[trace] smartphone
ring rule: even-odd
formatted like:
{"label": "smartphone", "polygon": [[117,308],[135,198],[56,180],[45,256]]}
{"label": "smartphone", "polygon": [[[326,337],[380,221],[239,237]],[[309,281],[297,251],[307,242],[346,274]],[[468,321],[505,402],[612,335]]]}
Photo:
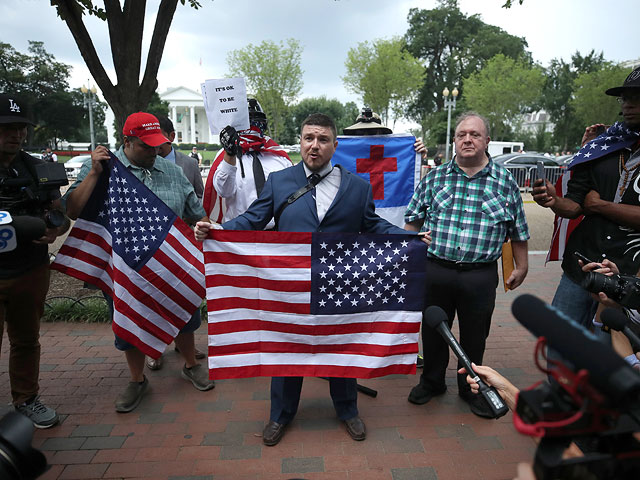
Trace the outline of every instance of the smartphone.
{"label": "smartphone", "polygon": [[607,128],[606,126],[603,125],[596,127],[595,135],[598,136],[605,132]]}
{"label": "smartphone", "polygon": [[542,180],[542,186],[546,185],[545,184],[546,176],[544,166],[544,162],[540,160],[536,162],[537,178]]}
{"label": "smartphone", "polygon": [[589,259],[579,252],[575,250],[574,254],[578,259],[582,260],[585,265],[589,263],[597,263],[592,260]]}

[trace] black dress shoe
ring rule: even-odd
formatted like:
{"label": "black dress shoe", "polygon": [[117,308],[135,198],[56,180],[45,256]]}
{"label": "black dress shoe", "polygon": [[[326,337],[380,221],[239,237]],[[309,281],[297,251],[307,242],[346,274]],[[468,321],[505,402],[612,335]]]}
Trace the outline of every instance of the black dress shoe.
{"label": "black dress shoe", "polygon": [[495,418],[495,416],[489,405],[482,395],[478,394],[474,394],[471,392],[466,392],[458,394],[464,401],[468,403],[471,412],[480,417],[485,418]]}
{"label": "black dress shoe", "polygon": [[347,431],[353,440],[360,441],[364,440],[366,437],[366,428],[364,423],[360,417],[358,416],[352,418],[345,421]]}
{"label": "black dress shoe", "polygon": [[281,439],[284,433],[287,424],[281,424],[274,421],[269,421],[265,427],[263,431],[263,443],[268,446],[273,446],[277,444]]}

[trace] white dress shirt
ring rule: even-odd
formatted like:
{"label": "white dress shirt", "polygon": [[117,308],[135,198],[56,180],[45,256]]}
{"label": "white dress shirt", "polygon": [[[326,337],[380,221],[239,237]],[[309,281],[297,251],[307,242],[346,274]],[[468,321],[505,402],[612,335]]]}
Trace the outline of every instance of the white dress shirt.
{"label": "white dress shirt", "polygon": [[[214,174],[213,185],[218,195],[225,199],[226,207],[224,222],[235,218],[246,211],[253,201],[257,200],[257,194],[253,172],[253,156],[249,153],[237,158],[235,167],[225,161],[221,161]],[[268,152],[260,151],[258,155],[262,165],[266,181],[270,173],[293,166],[287,158]],[[242,171],[237,162],[243,161],[244,173],[244,179],[242,175]],[[273,228],[274,224],[273,219],[266,228]]]}
{"label": "white dress shirt", "polygon": [[[330,161],[326,166],[316,173],[322,176],[328,175],[324,178],[316,185],[315,190],[311,192],[314,196],[319,222],[322,222],[339,189],[341,180],[341,170],[333,167]],[[306,164],[303,164],[306,176],[309,177],[313,172],[307,168]]]}

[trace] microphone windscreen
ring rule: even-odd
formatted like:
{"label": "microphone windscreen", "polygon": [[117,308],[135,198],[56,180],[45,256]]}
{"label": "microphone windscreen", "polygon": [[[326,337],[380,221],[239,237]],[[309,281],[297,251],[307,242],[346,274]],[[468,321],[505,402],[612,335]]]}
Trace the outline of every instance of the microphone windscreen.
{"label": "microphone windscreen", "polygon": [[436,328],[440,323],[445,322],[446,326],[448,319],[447,315],[442,308],[438,306],[433,305],[428,307],[425,311],[424,319],[426,324],[431,328]]}
{"label": "microphone windscreen", "polygon": [[640,377],[607,345],[603,343],[591,333],[564,314],[541,300],[531,295],[522,295],[513,302],[512,311],[514,315],[522,325],[535,335],[545,337],[549,346],[570,362],[578,369],[586,369],[590,375],[590,381],[602,392],[619,401],[633,401],[640,392]]}
{"label": "microphone windscreen", "polygon": [[35,240],[41,237],[45,234],[46,226],[44,220],[38,217],[28,216],[13,216],[11,224],[14,228],[16,232],[16,236],[19,242],[25,242]]}
{"label": "microphone windscreen", "polygon": [[600,318],[602,323],[611,329],[618,331],[623,331],[627,324],[627,318],[625,314],[621,311],[617,309],[611,308],[607,308],[601,313]]}

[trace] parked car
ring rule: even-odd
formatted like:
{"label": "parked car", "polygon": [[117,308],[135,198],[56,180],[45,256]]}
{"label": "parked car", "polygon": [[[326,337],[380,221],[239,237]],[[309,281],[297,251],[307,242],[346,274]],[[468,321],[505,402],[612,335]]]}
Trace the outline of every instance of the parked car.
{"label": "parked car", "polygon": [[65,168],[67,177],[76,179],[78,175],[83,164],[86,160],[92,157],[89,155],[79,155],[69,159],[68,161],[64,163]]}
{"label": "parked car", "polygon": [[545,167],[558,167],[559,165],[554,159],[553,157],[548,157],[541,154],[533,154],[525,153],[523,154],[513,154],[501,155],[494,158],[494,161],[506,167],[535,167],[537,161],[542,161]]}
{"label": "parked car", "polygon": [[31,156],[38,159],[42,159],[43,157],[42,153],[38,153],[26,152],[27,153]]}

